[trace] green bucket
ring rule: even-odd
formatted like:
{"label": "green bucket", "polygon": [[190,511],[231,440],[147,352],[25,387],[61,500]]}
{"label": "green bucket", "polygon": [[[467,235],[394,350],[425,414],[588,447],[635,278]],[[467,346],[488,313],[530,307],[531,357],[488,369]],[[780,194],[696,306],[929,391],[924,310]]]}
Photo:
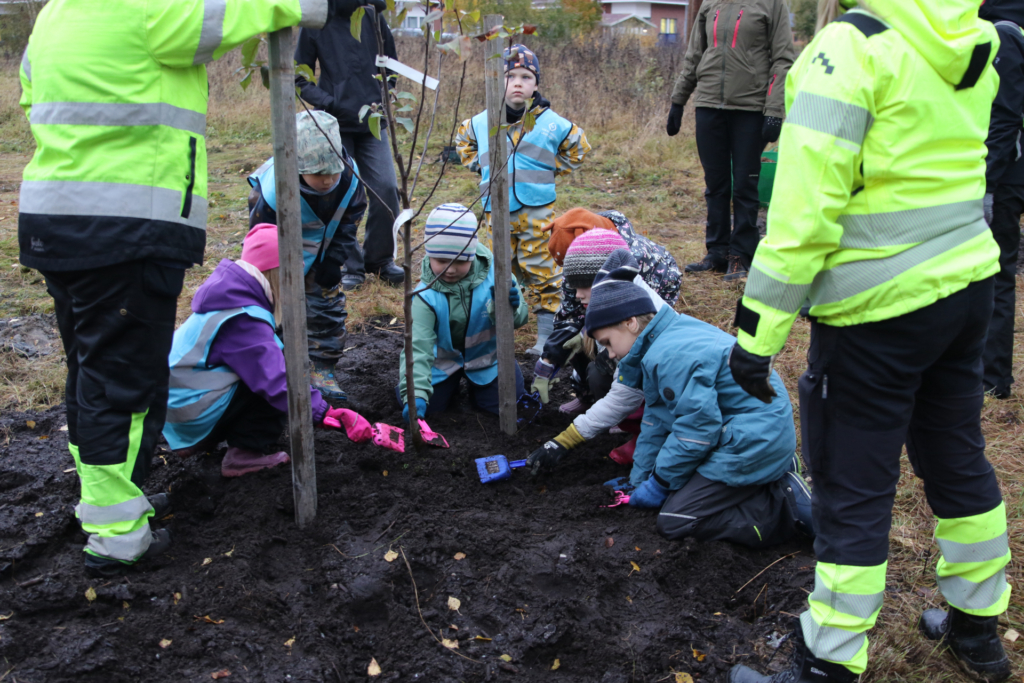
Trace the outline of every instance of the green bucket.
{"label": "green bucket", "polygon": [[761,156],[761,166],[758,187],[759,200],[761,207],[768,207],[771,199],[773,187],[777,166],[778,157],[777,146],[770,151],[763,152]]}

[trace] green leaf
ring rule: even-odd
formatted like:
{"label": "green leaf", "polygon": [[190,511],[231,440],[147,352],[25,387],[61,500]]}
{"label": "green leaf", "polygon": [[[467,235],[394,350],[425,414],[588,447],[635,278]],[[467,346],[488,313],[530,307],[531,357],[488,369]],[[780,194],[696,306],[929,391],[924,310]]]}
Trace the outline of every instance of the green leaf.
{"label": "green leaf", "polygon": [[262,82],[265,88],[269,90],[270,88],[270,71],[268,66],[264,65],[260,67],[260,73]]}
{"label": "green leaf", "polygon": [[532,101],[527,106],[527,110],[523,117],[523,135],[527,134],[534,129],[536,121],[536,115],[529,109],[532,105]]}
{"label": "green leaf", "polygon": [[297,75],[301,75],[309,82],[315,85],[317,81],[313,71],[308,65],[295,62],[294,70]]}
{"label": "green leaf", "polygon": [[461,41],[457,38],[446,43],[440,43],[436,46],[444,52],[461,57]]}
{"label": "green leaf", "polygon": [[378,113],[375,113],[370,116],[368,123],[371,134],[377,139],[381,140],[380,122],[381,122],[382,115]]}
{"label": "green leaf", "polygon": [[[440,41],[442,34],[443,33],[439,30],[435,30],[433,33],[433,39],[435,43],[441,42]],[[429,22],[425,22],[424,26],[425,25],[429,25]]]}
{"label": "green leaf", "polygon": [[248,88],[251,83],[253,73],[250,69],[244,79],[239,82],[244,91]]}
{"label": "green leaf", "polygon": [[386,0],[386,3],[387,11],[393,14],[395,11],[396,6],[395,1],[396,0]]}
{"label": "green leaf", "polygon": [[408,132],[412,133],[415,129],[415,125],[414,121],[410,118],[402,117],[395,117],[395,121],[403,126]]}
{"label": "green leaf", "polygon": [[358,122],[362,122],[367,112],[371,109],[370,105],[364,105],[359,109],[358,116]]}
{"label": "green leaf", "polygon": [[396,113],[401,113],[408,112],[413,110],[413,107],[410,105],[404,105],[396,110],[395,109]]}
{"label": "green leaf", "polygon": [[431,23],[443,17],[443,11],[435,10],[426,15],[424,19],[424,23]]}
{"label": "green leaf", "polygon": [[402,91],[395,94],[396,98],[400,100],[405,99],[410,100],[414,102],[416,101],[416,96],[412,93],[406,91]]}
{"label": "green leaf", "polygon": [[350,20],[350,26],[351,34],[356,41],[361,42],[361,37],[362,20],[365,13],[364,7],[360,6],[352,13]]}
{"label": "green leaf", "polygon": [[253,61],[260,45],[261,41],[260,36],[256,36],[246,41],[242,46],[241,50],[242,64],[245,65],[250,65]]}
{"label": "green leaf", "polygon": [[399,14],[392,24],[392,25],[397,26],[401,26],[408,14],[409,10],[408,4]]}
{"label": "green leaf", "polygon": [[379,73],[375,74],[374,74],[373,78],[377,80],[382,82],[383,80],[383,76]]}
{"label": "green leaf", "polygon": [[489,129],[488,136],[490,138],[496,137],[500,129],[500,126],[496,126]]}

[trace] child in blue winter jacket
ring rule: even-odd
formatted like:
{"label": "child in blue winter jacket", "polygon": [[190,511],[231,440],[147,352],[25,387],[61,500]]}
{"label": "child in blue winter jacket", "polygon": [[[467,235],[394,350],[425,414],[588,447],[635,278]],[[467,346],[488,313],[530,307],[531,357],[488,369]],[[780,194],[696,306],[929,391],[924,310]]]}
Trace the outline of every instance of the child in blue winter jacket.
{"label": "child in blue winter jacket", "polygon": [[[692,536],[701,540],[726,540],[752,547],[761,547],[788,540],[797,530],[812,536],[809,489],[797,471],[796,440],[791,403],[784,400],[765,404],[749,395],[733,380],[727,359],[736,339],[713,326],[663,306],[657,313],[648,293],[633,282],[639,269],[632,255],[625,249],[614,251],[596,277],[585,319],[586,331],[618,360],[619,381],[644,390],[645,408],[630,477],[611,481],[607,484],[630,495],[629,505],[660,510],[657,523],[660,534],[672,539]],[[773,371],[770,379],[778,395],[787,395],[780,377]]]}

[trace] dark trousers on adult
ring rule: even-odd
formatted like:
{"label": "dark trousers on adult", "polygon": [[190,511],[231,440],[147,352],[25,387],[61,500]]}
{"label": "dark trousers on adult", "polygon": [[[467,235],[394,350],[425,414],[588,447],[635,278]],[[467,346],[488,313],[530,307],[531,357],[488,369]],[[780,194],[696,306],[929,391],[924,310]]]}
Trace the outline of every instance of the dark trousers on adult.
{"label": "dark trousers on adult", "polygon": [[148,518],[152,511],[141,489],[149,473],[150,461],[166,417],[169,373],[168,359],[173,336],[178,296],[183,286],[184,269],[165,266],[151,261],[133,261],[82,271],[44,271],[48,290],[54,300],[57,321],[67,359],[66,401],[69,443],[81,482],[81,501],[77,510],[84,529],[89,533],[88,553],[132,562],[146,550],[150,542]]}
{"label": "dark trousers on adult", "polygon": [[1021,239],[1020,220],[1024,210],[1024,185],[998,185],[994,193],[993,217],[990,229],[1000,249],[1000,272],[995,275],[994,305],[984,352],[984,386],[986,391],[992,391],[999,397],[1009,397],[1013,382],[1012,365],[1014,334],[1016,274],[1020,239]]}
{"label": "dark trousers on adult", "polygon": [[758,243],[757,216],[759,206],[758,187],[760,160],[764,145],[761,134],[764,118],[762,112],[696,107],[696,138],[699,157],[704,170],[706,187],[705,196],[707,204],[706,247],[709,254],[723,261],[730,255],[741,256],[748,264],[752,259]]}
{"label": "dark trousers on adult", "polygon": [[346,296],[340,284],[331,289],[324,289],[315,282],[316,264],[305,277],[307,343],[310,359],[332,364],[337,362],[343,354],[346,333],[345,324],[347,319]]}
{"label": "dark trousers on adult", "polygon": [[244,383],[239,382],[233,396],[224,413],[218,421],[208,438],[211,443],[226,441],[229,446],[264,453],[272,453],[278,450],[276,446],[287,422],[287,415],[273,407],[262,397],[254,393]]}
{"label": "dark trousers on adult", "polygon": [[342,134],[342,144],[355,160],[366,189],[368,204],[363,251],[363,270],[354,272],[352,259],[347,259],[346,269],[350,274],[362,275],[366,272],[375,272],[393,261],[395,249],[394,222],[399,213],[399,204],[396,174],[389,145],[388,131],[381,129],[381,139],[377,140],[372,134]]}
{"label": "dark trousers on adult", "polygon": [[926,498],[937,520],[935,535],[942,554],[937,567],[938,585],[949,605],[982,616],[1004,610],[1007,591],[1003,567],[1009,559],[1004,508],[994,472],[985,455],[979,415],[982,407],[982,353],[993,301],[993,279],[988,278],[916,311],[892,319],[844,327],[827,326],[812,320],[809,366],[799,383],[803,454],[812,476],[817,563],[815,591],[809,596],[810,608],[801,618],[805,641],[816,656],[862,671],[867,659],[866,631],[872,627],[882,606],[892,512],[904,443],[915,475],[923,481]]}
{"label": "dark trousers on adult", "polygon": [[789,510],[783,488],[786,484],[786,476],[773,483],[743,486],[732,486],[708,479],[697,472],[684,487],[672,493],[660,510],[657,522],[658,532],[670,540],[680,540],[689,536],[702,541],[727,541],[754,548],[765,547],[783,542],[796,535],[793,511]]}

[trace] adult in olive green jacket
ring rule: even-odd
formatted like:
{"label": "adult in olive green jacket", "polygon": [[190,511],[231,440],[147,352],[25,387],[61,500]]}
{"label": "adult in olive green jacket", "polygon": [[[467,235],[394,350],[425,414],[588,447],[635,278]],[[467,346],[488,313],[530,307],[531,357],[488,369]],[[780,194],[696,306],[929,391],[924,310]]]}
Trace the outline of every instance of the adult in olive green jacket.
{"label": "adult in olive green jacket", "polygon": [[36,142],[35,154],[24,171],[19,204],[19,242],[21,263],[41,271],[52,296],[68,365],[66,393],[69,444],[81,482],[81,501],[75,511],[89,539],[84,551],[87,572],[104,575],[118,573],[143,556],[161,553],[171,541],[166,530],[153,533],[148,519],[167,514],[167,497],[147,499],[141,489],[167,411],[168,356],[185,268],[203,260],[207,211],[206,116],[208,89],[205,65],[258,33],[300,24],[317,27],[326,21],[327,0],[51,0],[39,14],[21,64],[22,103]]}
{"label": "adult in olive green jacket", "polygon": [[[686,272],[726,271],[726,281],[741,280],[745,277],[757,245],[758,180],[761,154],[765,144],[778,139],[784,114],[784,81],[796,54],[790,27],[790,15],[785,0],[707,0],[701,7],[694,23],[682,69],[675,83],[667,129],[668,135],[678,134],[684,107],[692,96],[696,107],[696,135],[698,150],[705,173],[708,212],[706,238],[707,255],[702,261],[686,266]],[[735,220],[730,219],[730,200],[734,206]]]}

